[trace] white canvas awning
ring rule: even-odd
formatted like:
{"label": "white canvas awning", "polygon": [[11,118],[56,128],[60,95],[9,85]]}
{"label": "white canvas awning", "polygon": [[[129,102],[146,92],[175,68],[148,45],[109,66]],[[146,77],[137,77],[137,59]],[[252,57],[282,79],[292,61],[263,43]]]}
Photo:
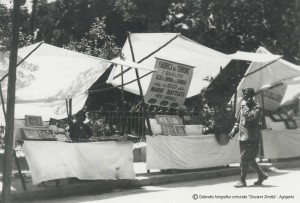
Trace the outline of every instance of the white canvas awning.
{"label": "white canvas awning", "polygon": [[280,104],[280,106],[283,106],[288,105],[292,103],[296,100],[299,99],[300,93],[300,77],[296,77],[288,80],[283,81],[283,83],[287,85],[287,88]]}
{"label": "white canvas awning", "polygon": [[131,61],[127,61],[121,60],[120,58],[116,58],[114,59],[110,61],[108,61],[116,65],[126,66],[127,67],[139,69],[143,70],[154,71],[153,69],[145,67],[137,63]]}
{"label": "white canvas awning", "polygon": [[[136,62],[149,69],[154,71],[155,61],[155,57],[191,66],[195,67],[190,87],[187,96],[190,97],[199,94],[202,89],[210,83],[209,79],[215,77],[220,71],[220,67],[224,67],[232,60],[226,55],[197,43],[179,34],[173,33],[136,33],[130,35],[134,54]],[[144,78],[140,80],[144,95],[148,88],[152,75],[151,71],[147,70],[139,70],[139,76]],[[110,76],[107,82],[115,86],[121,85],[122,83],[120,75],[122,69],[115,67],[112,71]],[[128,38],[122,49],[125,58],[125,62],[133,62]],[[124,85],[124,90],[131,92],[135,94],[139,94],[138,83],[135,81],[125,86]],[[132,69],[123,74],[124,79],[124,83],[131,81],[136,79],[136,72]],[[150,57],[150,53],[154,53]]]}
{"label": "white canvas awning", "polygon": [[[159,58],[195,67],[190,87],[188,92],[187,97],[191,97],[200,93],[202,89],[210,84],[211,79],[215,78],[220,72],[220,67],[225,68],[228,63],[232,60],[241,60],[265,63],[279,59],[282,56],[269,53],[258,52],[256,53],[250,53],[238,51],[235,54],[227,55],[206,47],[176,33],[135,33],[130,35],[135,61],[148,70],[139,70],[143,92],[145,94],[148,88],[152,75],[151,70],[154,70],[155,58]],[[136,81],[136,74],[134,70],[130,70],[123,73],[124,83],[131,82],[131,83],[124,86],[124,90],[135,94],[139,94],[138,85]],[[121,86],[121,68],[115,67],[112,71],[107,82],[115,86]],[[127,40],[123,47],[122,51],[126,61],[122,61],[123,65],[132,63],[132,56],[128,39]],[[135,67],[133,63],[132,67]]]}
{"label": "white canvas awning", "polygon": [[[249,67],[245,74],[245,77],[241,81],[237,89],[237,101],[236,112],[237,114],[242,98],[242,89],[250,87],[254,89],[256,93],[261,91],[265,91],[272,87],[276,86],[276,85],[284,83],[300,75],[300,66],[290,63],[282,59],[279,59],[273,63],[263,62],[252,62]],[[256,53],[270,54],[270,52],[263,47],[259,47]],[[295,94],[300,91],[299,89],[294,89],[293,94]],[[278,106],[283,105],[282,100],[278,102]],[[262,69],[260,68],[266,65],[268,66]],[[286,96],[290,98],[292,95]],[[283,99],[285,100],[289,100],[288,98]],[[290,89],[289,87],[286,89]]]}
{"label": "white canvas awning", "polygon": [[274,55],[268,52],[269,53],[253,53],[247,52],[239,51],[233,54],[227,55],[233,60],[240,60],[256,62],[268,62],[277,60],[281,58],[283,56],[278,55]]}
{"label": "white canvas awning", "polygon": [[[111,64],[105,60],[98,58],[57,47],[44,43],[40,47],[27,58],[21,65],[17,67],[16,95],[15,118],[24,118],[24,115],[41,115],[45,121],[51,117],[58,118],[63,118],[67,116],[66,99],[72,98],[73,104],[72,103],[73,114],[83,108],[88,95],[87,91],[91,86]],[[7,72],[9,60],[9,52],[0,52],[0,77],[2,78]],[[18,49],[18,62],[26,56],[39,44],[35,44]],[[6,102],[7,86],[7,78],[1,83],[4,96]]]}

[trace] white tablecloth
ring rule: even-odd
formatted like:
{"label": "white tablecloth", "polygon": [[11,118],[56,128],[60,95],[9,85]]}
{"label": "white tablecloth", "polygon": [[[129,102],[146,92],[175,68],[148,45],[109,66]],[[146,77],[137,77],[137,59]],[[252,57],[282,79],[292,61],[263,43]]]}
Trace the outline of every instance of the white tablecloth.
{"label": "white tablecloth", "polygon": [[297,130],[287,129],[285,130],[262,130],[262,139],[263,145],[264,157],[270,159],[289,158],[296,157],[300,157],[300,130]]}
{"label": "white tablecloth", "polygon": [[133,144],[130,142],[113,142],[115,141],[103,142],[77,143],[68,143],[53,141],[25,141],[23,147],[25,156],[29,166],[33,180],[33,184],[37,184],[43,181],[73,177],[84,180],[111,179],[135,179],[135,174],[133,164]]}
{"label": "white tablecloth", "polygon": [[239,146],[237,138],[230,140],[227,145],[220,145],[216,140],[215,135],[179,136],[167,136],[160,135],[156,136],[146,136],[147,151],[146,164],[147,169],[191,169],[212,167],[225,165],[239,162]]}

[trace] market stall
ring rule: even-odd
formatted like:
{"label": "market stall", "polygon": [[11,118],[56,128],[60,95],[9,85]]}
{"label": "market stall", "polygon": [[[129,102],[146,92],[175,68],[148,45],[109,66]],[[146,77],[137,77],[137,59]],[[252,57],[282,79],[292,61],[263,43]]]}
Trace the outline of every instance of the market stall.
{"label": "market stall", "polygon": [[300,143],[300,116],[298,115],[291,117],[287,114],[281,113],[271,113],[265,117],[266,122],[266,129],[261,131],[262,135],[264,158],[271,159],[280,159],[287,158],[300,157],[300,147],[299,149]]}
{"label": "market stall", "polygon": [[151,136],[147,136],[147,152],[146,167],[148,170],[153,169],[195,169],[212,167],[223,166],[230,164],[239,162],[239,151],[238,142],[236,139],[232,140],[226,145],[221,145],[218,143],[214,134],[210,134],[206,135],[198,135],[176,136],[167,136],[163,135]]}
{"label": "market stall", "polygon": [[105,142],[75,143],[69,143],[54,141],[24,141],[23,147],[30,170],[34,185],[44,181],[75,177],[82,180],[97,180],[101,179],[105,180],[110,179],[135,179],[135,174],[133,166],[133,146],[132,142],[117,142],[113,141]]}
{"label": "market stall", "polygon": [[[299,103],[300,85],[300,66],[288,62],[282,59],[280,59],[271,63],[272,64],[252,62],[245,74],[246,76],[241,81],[237,89],[237,113],[242,97],[242,89],[248,87],[254,88],[256,93],[255,100],[264,108],[264,130],[262,130],[263,157],[269,159],[276,159],[298,157],[300,156],[300,135],[299,137],[300,129]],[[269,54],[271,53],[261,46],[256,53]]]}
{"label": "market stall", "polygon": [[[135,178],[135,173],[133,169],[133,143],[127,140],[125,136],[121,137],[113,131],[109,129],[110,135],[100,137],[109,139],[97,139],[71,140],[67,129],[79,120],[73,116],[84,108],[88,95],[88,90],[110,66],[111,62],[100,58],[94,57],[57,47],[44,43],[38,43],[26,47],[20,48],[18,53],[19,61],[26,58],[18,67],[16,86],[16,94],[14,140],[14,151],[23,152],[30,169],[34,185],[44,181],[72,177],[85,180],[114,179],[131,179]],[[9,58],[9,52],[0,52],[0,68],[7,72],[7,66]],[[6,100],[7,78],[3,76],[2,81],[4,103]],[[4,115],[5,111],[1,111],[0,116],[0,122],[5,124]],[[19,173],[22,179],[21,170],[18,168]],[[18,161],[18,156],[13,157]]]}
{"label": "market stall", "polygon": [[[28,115],[25,120],[15,120],[14,140],[19,143],[18,147],[21,148],[25,155],[31,174],[33,180],[33,184],[37,184],[46,181],[74,177],[82,180],[117,179],[135,179],[135,174],[133,166],[133,143],[130,141],[113,139],[114,136],[110,136],[108,140],[102,142],[92,139],[79,142],[73,142],[71,141],[67,131],[62,128],[58,128],[55,131],[53,125],[48,125],[48,122],[43,122],[39,116],[30,116],[31,121],[34,126],[28,124]],[[109,140],[116,140],[114,141],[108,141]]]}
{"label": "market stall", "polygon": [[[182,125],[180,118],[177,116],[158,115],[155,119],[149,119],[153,130],[154,136],[146,136],[146,167],[148,170],[155,169],[165,170],[166,169],[195,169],[212,167],[223,166],[230,164],[239,162],[239,152],[238,141],[236,138],[232,140],[227,139],[222,142],[219,142],[215,134],[211,134],[203,135],[201,125]],[[223,135],[227,138],[229,137],[225,134]]]}
{"label": "market stall", "polygon": [[300,135],[300,129],[295,129],[293,130],[262,130],[263,147],[264,151],[264,158],[271,159],[278,159],[287,158],[300,157],[300,138],[299,133]]}

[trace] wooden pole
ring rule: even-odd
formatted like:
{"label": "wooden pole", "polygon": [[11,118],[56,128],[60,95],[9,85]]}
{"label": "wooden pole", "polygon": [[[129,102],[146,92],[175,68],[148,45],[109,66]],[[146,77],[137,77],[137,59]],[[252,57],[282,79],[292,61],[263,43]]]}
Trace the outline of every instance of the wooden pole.
{"label": "wooden pole", "polygon": [[8,84],[7,97],[7,117],[5,137],[5,147],[3,165],[3,185],[1,199],[1,203],[9,203],[10,201],[11,185],[12,165],[13,143],[14,139],[13,135],[14,131],[14,124],[15,104],[16,74],[17,58],[18,54],[19,32],[19,24],[20,4],[20,0],[14,0],[13,10],[12,27],[12,39],[10,55],[9,66]]}
{"label": "wooden pole", "polygon": [[[130,81],[120,85],[118,85],[111,87],[99,89],[93,90],[88,90],[88,93],[94,93],[106,91],[112,90],[120,87],[125,86],[134,82],[138,80],[139,79],[134,79]],[[141,79],[149,75],[155,71],[150,71],[150,72],[143,75],[138,78]],[[125,72],[124,70],[123,72]]]}
{"label": "wooden pole", "polygon": [[266,129],[266,123],[264,109],[265,109],[264,98],[264,94],[263,93],[264,91],[261,92],[262,104],[262,129]]}
{"label": "wooden pole", "polygon": [[[147,59],[159,51],[165,47],[173,41],[179,36],[177,35],[171,39],[166,43],[151,53],[146,56],[142,59],[137,62],[138,63],[140,63]],[[122,75],[131,69],[130,67],[128,68],[122,72],[117,75],[112,78],[115,79]]]}
{"label": "wooden pole", "polygon": [[[126,122],[124,122],[125,118],[125,114],[124,99],[124,80],[123,73],[121,77],[122,86],[121,90],[122,104],[122,112],[121,125],[122,135],[124,135],[124,131],[125,127],[124,123]],[[123,72],[123,66],[121,66],[121,72]]]}
{"label": "wooden pole", "polygon": [[4,114],[5,122],[6,124],[6,115],[5,104],[2,92],[1,82],[0,84],[0,94],[2,106],[3,114]]}
{"label": "wooden pole", "polygon": [[265,68],[274,63],[283,57],[283,56],[280,57],[272,61],[257,69],[252,72],[249,73],[243,76],[244,77],[246,77],[255,73]]}
{"label": "wooden pole", "polygon": [[69,115],[72,116],[72,98],[70,98],[69,101]]}
{"label": "wooden pole", "polygon": [[68,118],[70,118],[69,110],[68,99],[65,100],[66,104],[66,110]]}
{"label": "wooden pole", "polygon": [[[142,105],[146,120],[150,135],[152,136],[153,135],[149,119],[144,99],[143,92],[139,77],[139,73],[137,69],[135,67],[135,71],[138,84],[141,98],[142,102]],[[133,62],[135,62],[135,58],[133,50],[130,36],[130,32],[128,32],[128,37],[131,53],[132,54],[132,58]]]}
{"label": "wooden pole", "polygon": [[[36,47],[19,62],[18,63],[16,66],[17,67],[22,63],[33,53],[44,43],[42,42],[40,43],[38,43],[40,44]],[[8,73],[4,75],[0,80],[1,83],[8,75]]]}
{"label": "wooden pole", "polygon": [[[234,100],[233,109],[233,117],[235,117],[237,102],[237,87],[235,86]],[[236,68],[239,72],[239,61],[237,61],[236,66],[238,68]]]}
{"label": "wooden pole", "polygon": [[261,119],[262,125],[262,129],[260,129],[260,139],[259,154],[259,158],[261,163],[262,161],[262,159],[264,155],[263,146],[263,140],[261,130],[266,129],[266,123],[264,109],[265,109],[264,100],[264,95],[263,93],[264,91],[261,92],[262,104],[262,121]]}

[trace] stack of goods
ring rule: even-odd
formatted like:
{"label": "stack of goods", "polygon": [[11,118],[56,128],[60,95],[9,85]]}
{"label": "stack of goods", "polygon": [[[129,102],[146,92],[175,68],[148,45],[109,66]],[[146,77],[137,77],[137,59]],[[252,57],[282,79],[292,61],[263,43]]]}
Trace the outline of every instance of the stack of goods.
{"label": "stack of goods", "polygon": [[67,129],[68,125],[68,123],[67,119],[63,119],[59,120],[51,118],[50,119],[48,128],[52,130],[57,141],[59,141],[70,142],[71,140],[68,135]]}

